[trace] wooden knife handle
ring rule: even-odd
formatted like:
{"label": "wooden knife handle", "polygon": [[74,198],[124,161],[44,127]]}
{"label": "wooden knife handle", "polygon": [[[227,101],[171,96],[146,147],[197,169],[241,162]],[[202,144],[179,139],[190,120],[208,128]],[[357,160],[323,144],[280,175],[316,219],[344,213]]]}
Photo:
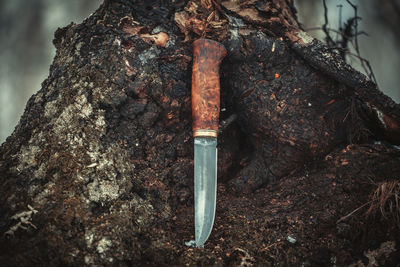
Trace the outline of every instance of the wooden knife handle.
{"label": "wooden knife handle", "polygon": [[221,63],[227,52],[223,45],[219,42],[207,39],[199,39],[193,42],[193,55],[192,84],[192,107],[193,133],[194,137],[217,137],[219,121],[220,101],[220,85],[219,68]]}

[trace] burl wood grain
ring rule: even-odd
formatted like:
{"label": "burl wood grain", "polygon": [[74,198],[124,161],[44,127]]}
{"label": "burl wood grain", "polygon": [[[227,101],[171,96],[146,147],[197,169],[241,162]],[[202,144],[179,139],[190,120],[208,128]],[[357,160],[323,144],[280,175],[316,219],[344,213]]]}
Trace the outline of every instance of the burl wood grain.
{"label": "burl wood grain", "polygon": [[218,131],[220,104],[220,86],[219,67],[223,59],[226,55],[226,50],[223,45],[215,41],[207,39],[198,39],[193,44],[193,53],[192,88],[192,107],[193,131],[202,129]]}

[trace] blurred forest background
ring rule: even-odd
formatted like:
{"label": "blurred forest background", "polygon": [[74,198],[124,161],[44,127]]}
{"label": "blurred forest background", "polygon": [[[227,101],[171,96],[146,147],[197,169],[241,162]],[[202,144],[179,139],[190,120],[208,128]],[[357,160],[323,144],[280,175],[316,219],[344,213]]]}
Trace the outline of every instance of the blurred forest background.
{"label": "blurred forest background", "polygon": [[80,23],[99,7],[103,0],[0,0],[0,144],[11,134],[24,110],[26,103],[30,96],[36,92],[41,88],[41,84],[47,77],[49,73],[49,68],[55,54],[55,48],[52,42],[54,34],[57,28],[66,26],[72,22]]}
{"label": "blurred forest background", "polygon": [[[80,23],[99,7],[104,0],[0,0],[0,130],[0,144],[4,141],[12,132],[24,110],[25,105],[30,96],[39,90],[42,83],[48,75],[50,65],[55,54],[55,49],[52,44],[53,34],[58,27],[64,27],[71,22]],[[360,56],[369,61],[380,89],[390,96],[398,103],[400,102],[400,91],[398,87],[400,83],[400,49],[400,0],[351,0],[352,4],[357,5],[357,15],[362,19],[357,19],[358,27],[358,45]],[[355,16],[354,8],[347,0],[327,0],[325,10],[323,0],[295,0],[299,19],[305,29],[312,35],[324,41],[326,37],[326,31],[330,33],[333,41],[341,40],[341,35],[336,32],[345,28],[347,23]],[[350,51],[346,58],[349,63],[359,70],[365,73],[364,68],[357,57],[349,54],[357,54],[355,38],[351,37],[348,43]],[[352,27],[352,33],[355,33],[354,21]],[[325,24],[325,32],[322,29]]]}

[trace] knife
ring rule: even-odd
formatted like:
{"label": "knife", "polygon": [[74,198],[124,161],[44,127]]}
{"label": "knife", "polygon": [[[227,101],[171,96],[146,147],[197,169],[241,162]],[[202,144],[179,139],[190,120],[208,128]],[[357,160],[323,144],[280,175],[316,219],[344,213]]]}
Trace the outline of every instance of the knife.
{"label": "knife", "polygon": [[195,211],[195,246],[199,247],[203,247],[212,230],[215,216],[216,204],[217,172],[217,136],[219,120],[220,102],[220,90],[219,67],[227,52],[223,45],[216,41],[201,38],[193,42],[192,94],[192,112],[194,144],[194,189]]}

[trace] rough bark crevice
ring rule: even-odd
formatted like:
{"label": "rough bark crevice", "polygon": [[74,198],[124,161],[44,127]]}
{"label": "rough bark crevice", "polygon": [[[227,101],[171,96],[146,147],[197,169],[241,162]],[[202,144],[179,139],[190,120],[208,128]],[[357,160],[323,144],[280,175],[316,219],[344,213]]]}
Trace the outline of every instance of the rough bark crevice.
{"label": "rough bark crevice", "polygon": [[[376,90],[373,84],[327,51],[325,47],[299,30],[292,1],[147,1],[109,0],[81,24],[71,24],[55,33],[56,56],[41,90],[29,99],[26,110],[14,132],[0,148],[0,234],[0,262],[9,265],[149,265],[239,265],[244,263],[266,265],[327,265],[334,259],[340,265],[355,263],[363,258],[363,254],[386,247],[387,253],[375,258],[382,264],[393,264],[398,258],[398,224],[376,213],[375,218],[364,216],[373,192],[385,182],[398,183],[400,155],[396,139],[399,124],[398,105]],[[217,217],[214,230],[204,250],[188,248],[183,243],[193,238],[193,140],[191,130],[191,89],[192,41],[199,37],[207,37],[222,42],[229,52],[221,67],[221,130],[219,140]],[[356,209],[352,216],[339,220]]]}

